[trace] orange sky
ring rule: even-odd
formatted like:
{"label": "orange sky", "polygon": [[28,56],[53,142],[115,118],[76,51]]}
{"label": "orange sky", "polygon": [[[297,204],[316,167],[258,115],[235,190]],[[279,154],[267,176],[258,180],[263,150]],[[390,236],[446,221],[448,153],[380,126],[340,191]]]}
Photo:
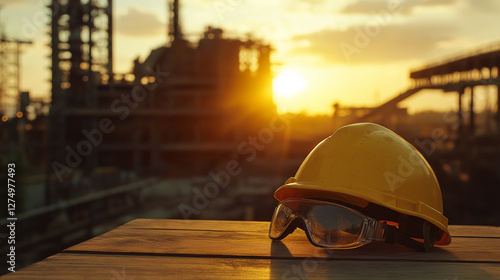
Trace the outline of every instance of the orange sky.
{"label": "orange sky", "polygon": [[[207,25],[222,27],[227,35],[244,37],[248,33],[274,45],[276,49],[273,60],[284,64],[275,68],[276,73],[286,70],[295,72],[307,82],[302,91],[287,97],[275,97],[280,112],[331,113],[331,105],[338,101],[341,105],[364,106],[374,106],[405,90],[410,84],[408,79],[409,69],[438,58],[500,39],[498,34],[500,2],[492,0],[424,0],[400,1],[345,0],[341,1],[311,0],[185,0],[181,2],[181,18],[183,31],[189,38],[196,39]],[[34,45],[26,47],[22,60],[22,90],[29,90],[33,96],[49,95],[49,56],[47,18],[43,16],[43,5],[48,0],[3,0],[0,17],[8,37],[25,40],[34,40]],[[152,49],[166,43],[167,0],[115,0],[114,18],[115,22],[115,72],[127,72],[131,69],[133,59],[138,56],[144,59]],[[429,109],[451,109],[456,107],[456,95],[434,92],[419,94],[402,105],[410,107],[410,111]],[[493,102],[489,98],[479,98],[479,107]]]}

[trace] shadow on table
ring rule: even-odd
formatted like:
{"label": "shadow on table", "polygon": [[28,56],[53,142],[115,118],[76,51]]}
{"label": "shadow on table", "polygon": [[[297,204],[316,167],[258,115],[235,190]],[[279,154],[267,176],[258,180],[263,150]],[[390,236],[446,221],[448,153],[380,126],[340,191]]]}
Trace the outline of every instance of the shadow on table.
{"label": "shadow on table", "polygon": [[[402,246],[379,243],[372,243],[359,248],[348,250],[330,250],[316,247],[313,254],[309,257],[298,256],[293,254],[295,247],[291,251],[284,242],[278,241],[271,241],[270,279],[352,279],[365,278],[372,279],[376,278],[427,279],[446,279],[450,280],[461,279],[491,279],[496,277],[487,271],[493,272],[496,276],[500,274],[500,268],[498,264],[465,262],[460,260],[450,252],[438,247],[429,253],[417,252]],[[416,254],[447,254],[448,260],[442,261],[417,259],[408,261],[408,256]],[[388,254],[395,258],[387,258]]]}

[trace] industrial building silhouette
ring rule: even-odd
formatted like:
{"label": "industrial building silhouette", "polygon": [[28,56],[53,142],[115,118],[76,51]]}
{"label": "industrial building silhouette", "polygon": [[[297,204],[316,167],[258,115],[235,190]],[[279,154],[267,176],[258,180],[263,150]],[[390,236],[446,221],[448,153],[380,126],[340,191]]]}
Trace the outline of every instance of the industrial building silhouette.
{"label": "industrial building silhouette", "polygon": [[[90,1],[85,10],[79,1],[69,1],[65,2],[54,0],[52,6],[52,102],[49,140],[50,150],[48,162],[50,170],[61,175],[70,169],[75,160],[69,157],[68,146],[82,158],[80,167],[89,174],[101,166],[113,166],[135,172],[139,175],[164,174],[188,175],[205,174],[220,160],[235,157],[237,146],[243,139],[265,127],[276,111],[272,98],[271,46],[258,41],[226,38],[222,29],[207,27],[200,41],[192,43],[184,39],[179,18],[179,1],[170,1],[169,42],[164,46],[153,50],[144,61],[135,60],[132,72],[121,75],[113,74],[112,61],[112,0],[105,5]],[[98,143],[88,155],[82,155],[78,149],[85,154],[87,148],[80,142],[86,140],[86,135],[94,135]],[[99,137],[99,123],[103,119],[115,128],[112,132]],[[88,34],[88,40],[84,39],[83,33]]]}

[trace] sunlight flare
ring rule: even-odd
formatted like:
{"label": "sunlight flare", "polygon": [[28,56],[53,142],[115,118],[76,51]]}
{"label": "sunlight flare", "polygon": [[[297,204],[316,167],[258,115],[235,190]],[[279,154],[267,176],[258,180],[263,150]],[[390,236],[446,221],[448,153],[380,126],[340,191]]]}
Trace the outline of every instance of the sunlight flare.
{"label": "sunlight flare", "polygon": [[278,98],[290,97],[304,90],[307,84],[307,82],[301,75],[296,72],[292,70],[284,70],[279,72],[273,80],[273,91]]}

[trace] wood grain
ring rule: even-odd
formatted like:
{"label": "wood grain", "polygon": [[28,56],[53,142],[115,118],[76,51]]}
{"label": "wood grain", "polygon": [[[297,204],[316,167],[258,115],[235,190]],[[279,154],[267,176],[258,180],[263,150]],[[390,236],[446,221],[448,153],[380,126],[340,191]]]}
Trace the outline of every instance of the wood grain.
{"label": "wood grain", "polygon": [[303,260],[271,259],[208,258],[186,257],[156,256],[93,255],[61,253],[26,268],[18,272],[7,275],[1,279],[48,279],[52,280],[63,279],[104,279],[108,280],[171,279],[311,279],[389,279],[397,278],[406,279],[485,279],[500,278],[500,265],[486,263],[458,263],[387,261],[363,261],[325,260],[307,259]]}
{"label": "wood grain", "polygon": [[[209,229],[229,231],[246,232],[267,232],[269,228],[269,222],[251,221],[229,221],[223,220],[219,221],[209,220],[197,220],[163,219],[136,219],[121,226],[121,228],[150,229],[175,229],[179,230],[183,229],[188,230],[205,230]],[[491,226],[457,225],[450,225],[449,229],[451,236],[464,237],[496,237],[500,238],[500,227]]]}
{"label": "wood grain", "polygon": [[498,227],[478,226],[449,226],[453,237],[451,245],[434,248],[430,253],[417,252],[403,246],[375,242],[352,250],[325,250],[311,245],[302,230],[297,230],[280,242],[272,242],[267,235],[270,222],[213,221],[157,220],[139,219],[130,222],[102,235],[69,248],[62,252],[14,273],[4,275],[1,279],[111,279],[115,280],[164,279],[296,279],[385,279],[389,278],[414,279],[500,279],[500,231]]}
{"label": "wood grain", "polygon": [[243,221],[211,220],[194,220],[172,219],[135,219],[119,227],[119,228],[124,229],[134,228],[137,229],[163,229],[186,230],[217,230],[243,232],[268,232],[270,222],[252,221]]}
{"label": "wood grain", "polygon": [[454,225],[449,226],[450,235],[460,237],[485,237],[489,238],[493,237],[496,238],[500,238],[500,227],[490,226],[474,226]]}
{"label": "wood grain", "polygon": [[[67,249],[68,252],[83,252],[135,254],[199,256],[240,257],[250,256],[256,258],[299,258],[316,257],[337,259],[390,260],[446,261],[455,262],[500,262],[500,250],[492,250],[492,248],[500,248],[500,238],[484,238],[454,237],[450,245],[437,247],[430,253],[416,252],[412,249],[397,245],[391,245],[379,242],[369,244],[353,250],[327,250],[315,247],[309,243],[304,232],[300,228],[280,242],[272,242],[267,235],[267,228],[263,227],[264,223],[258,223],[254,228],[255,222],[250,223],[240,222],[200,221],[202,225],[197,225],[193,220],[192,225],[184,226],[197,229],[181,229],[185,223],[168,225],[170,221],[160,220],[141,222],[150,225],[139,228],[130,226],[138,223],[132,222],[100,236]],[[202,230],[196,228],[208,228],[211,230]]]}

